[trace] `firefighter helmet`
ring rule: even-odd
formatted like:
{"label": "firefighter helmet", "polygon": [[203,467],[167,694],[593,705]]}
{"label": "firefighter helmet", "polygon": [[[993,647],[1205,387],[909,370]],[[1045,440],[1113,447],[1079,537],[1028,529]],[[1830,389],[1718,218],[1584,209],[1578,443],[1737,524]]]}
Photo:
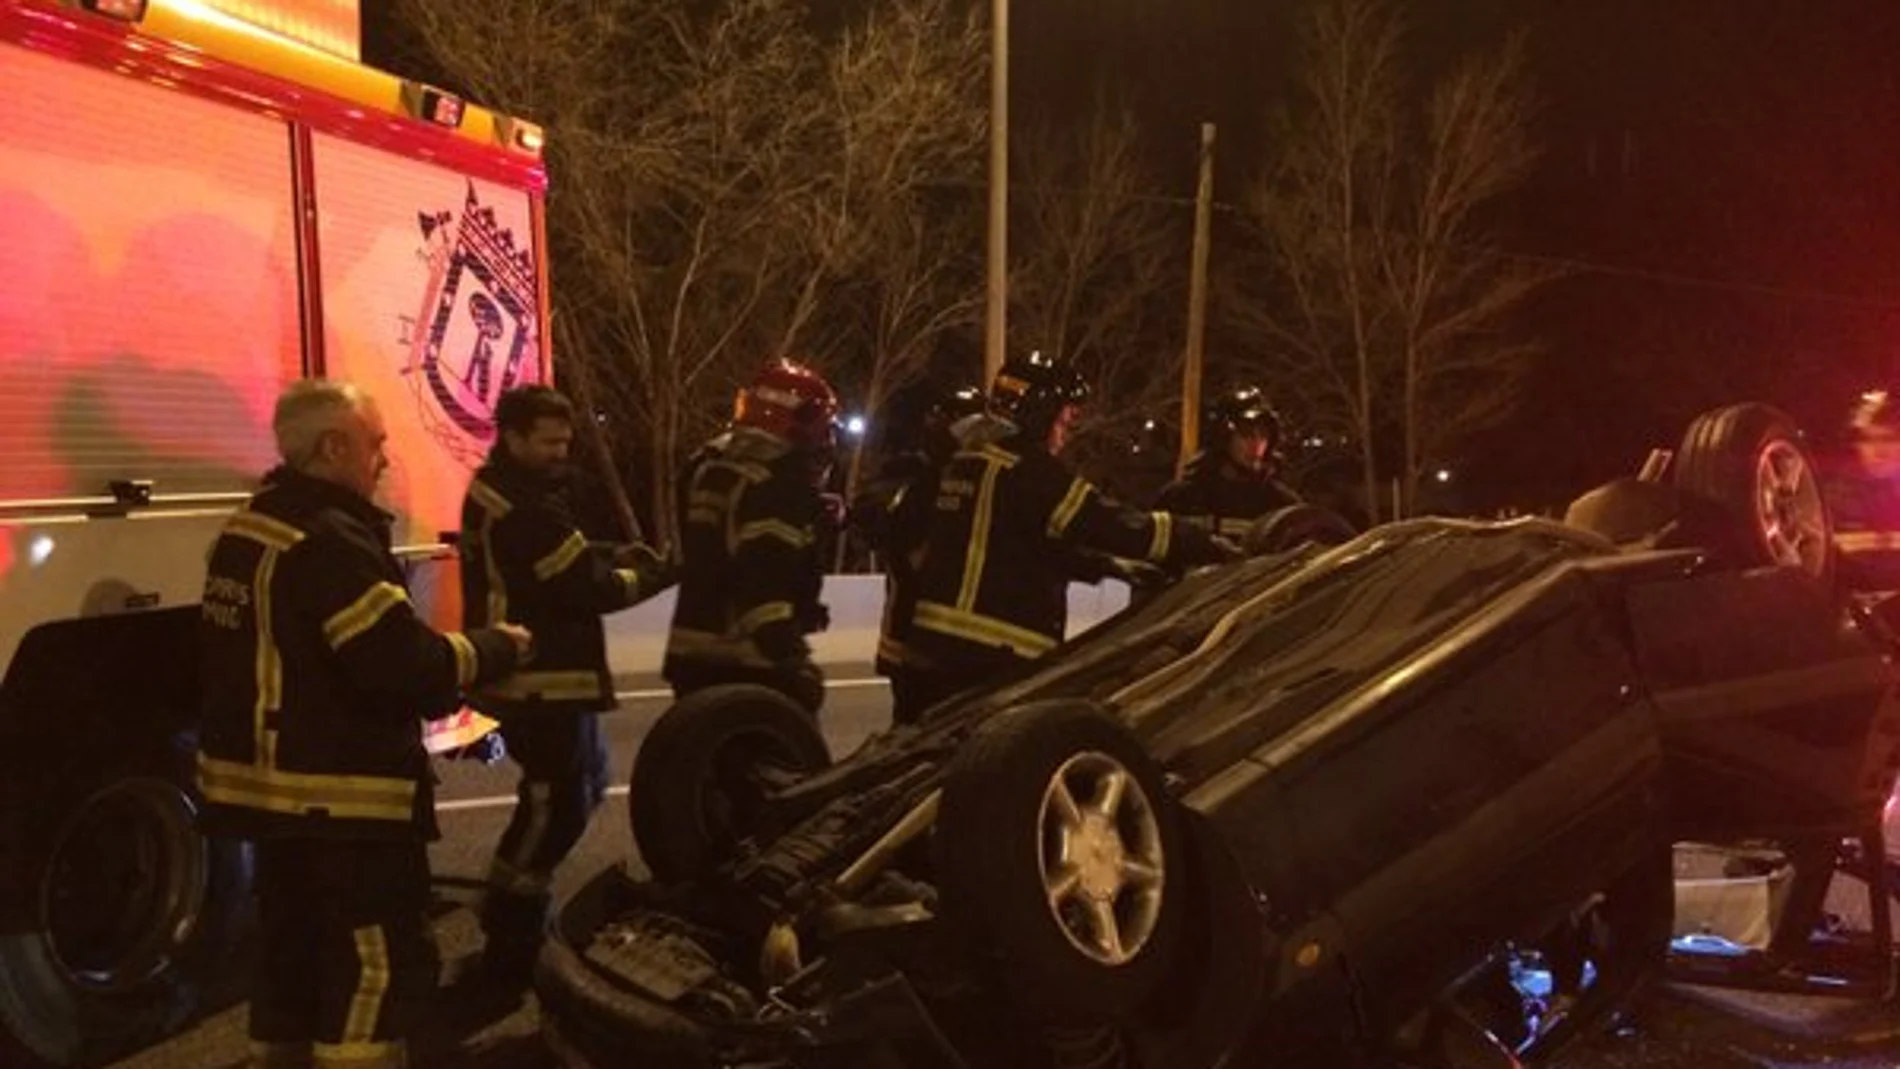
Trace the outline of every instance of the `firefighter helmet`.
{"label": "firefighter helmet", "polygon": [[771,360],[737,396],[733,421],[736,425],[757,428],[785,439],[800,449],[822,451],[835,447],[839,403],[836,393],[824,378],[807,366],[785,358]]}
{"label": "firefighter helmet", "polygon": [[1211,439],[1229,440],[1233,435],[1251,432],[1263,434],[1269,440],[1269,449],[1280,445],[1284,421],[1269,403],[1263,390],[1256,386],[1248,385],[1225,391],[1204,407],[1202,424]]}
{"label": "firefighter helmet", "polygon": [[1065,407],[1086,403],[1090,392],[1087,381],[1066,362],[1037,351],[1006,361],[992,383],[989,395],[990,412],[1012,422],[1022,432],[1037,439],[1046,436]]}
{"label": "firefighter helmet", "polygon": [[971,383],[962,383],[953,388],[943,389],[931,400],[931,416],[947,425],[955,424],[966,417],[986,411],[987,399],[981,387]]}

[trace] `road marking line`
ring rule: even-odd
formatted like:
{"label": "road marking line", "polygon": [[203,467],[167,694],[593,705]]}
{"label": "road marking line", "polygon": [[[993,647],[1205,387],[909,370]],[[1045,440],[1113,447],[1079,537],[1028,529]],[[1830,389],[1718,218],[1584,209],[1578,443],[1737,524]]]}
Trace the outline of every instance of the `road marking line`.
{"label": "road marking line", "polygon": [[[889,681],[882,677],[868,677],[825,681],[824,685],[826,689],[851,689],[888,686]],[[619,701],[669,699],[673,697],[673,691],[669,688],[617,691],[615,696]]]}

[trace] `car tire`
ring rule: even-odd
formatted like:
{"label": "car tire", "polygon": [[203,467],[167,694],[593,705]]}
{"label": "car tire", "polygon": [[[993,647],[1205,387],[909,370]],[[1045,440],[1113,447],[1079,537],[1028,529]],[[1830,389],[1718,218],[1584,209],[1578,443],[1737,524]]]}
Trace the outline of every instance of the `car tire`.
{"label": "car tire", "polygon": [[1704,413],[1689,425],[1675,460],[1675,484],[1684,494],[1712,508],[1726,530],[1710,533],[1716,548],[1728,550],[1742,567],[1796,567],[1821,580],[1832,582],[1835,564],[1832,523],[1819,481],[1819,472],[1795,422],[1775,407],[1748,402]]}
{"label": "car tire", "polygon": [[687,695],[660,715],[636,754],[628,792],[633,836],[648,869],[660,883],[687,882],[727,858],[738,843],[755,833],[765,788],[755,777],[762,770],[807,774],[825,770],[832,758],[812,715],[778,691],[758,685],[740,684],[713,687]]}
{"label": "car tire", "polygon": [[197,1011],[208,987],[230,969],[235,948],[250,921],[251,854],[246,843],[204,837],[196,828],[199,805],[192,779],[189,743],[178,752],[146,759],[124,759],[69,780],[36,809],[52,831],[31,862],[33,901],[28,929],[0,934],[0,1024],[35,1058],[54,1067],[104,1064],[174,1033]]}
{"label": "car tire", "polygon": [[[1183,936],[1184,845],[1162,773],[1142,747],[1113,719],[1091,703],[1062,700],[1034,703],[1000,713],[980,726],[953,759],[947,771],[932,845],[944,917],[975,955],[977,967],[1034,1017],[1048,1022],[1083,1023],[1115,1020],[1152,1002],[1174,965]],[[1063,842],[1075,843],[1085,855],[1080,866],[1062,862]],[[1104,789],[1112,779],[1121,786],[1111,801]]]}
{"label": "car tire", "polygon": [[1359,533],[1350,522],[1337,513],[1317,505],[1302,503],[1281,508],[1258,518],[1243,537],[1243,547],[1249,555],[1259,556],[1290,551],[1308,543],[1330,546],[1347,542]]}

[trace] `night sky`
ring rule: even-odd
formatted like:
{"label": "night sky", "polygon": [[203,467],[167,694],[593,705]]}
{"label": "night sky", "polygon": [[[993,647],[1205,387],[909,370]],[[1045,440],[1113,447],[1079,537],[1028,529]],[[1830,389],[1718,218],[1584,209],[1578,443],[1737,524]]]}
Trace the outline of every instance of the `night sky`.
{"label": "night sky", "polygon": [[[1900,376],[1900,4],[1874,0],[1408,0],[1416,62],[1428,70],[1460,49],[1486,45],[1515,25],[1529,29],[1542,114],[1537,133],[1546,153],[1541,172],[1512,207],[1506,244],[1515,251],[1572,262],[1579,270],[1532,310],[1525,323],[1552,347],[1522,418],[1466,458],[1502,490],[1536,499],[1633,469],[1651,444],[1673,444],[1687,420],[1703,408],[1746,398],[1781,403],[1816,431],[1832,432],[1856,392]],[[1221,191],[1238,193],[1238,159],[1266,148],[1264,119],[1286,74],[1290,5],[1228,0],[1018,0],[1018,108],[1076,106],[1100,77],[1130,92],[1158,132],[1157,160],[1175,168],[1168,180],[1189,191],[1195,121],[1215,119],[1228,153]]]}
{"label": "night sky", "polygon": [[[1507,245],[1528,255],[1560,258],[1580,268],[1526,317],[1551,348],[1523,418],[1474,453],[1492,458],[1481,474],[1501,489],[1535,498],[1633,469],[1650,444],[1672,444],[1689,417],[1704,407],[1753,396],[1781,403],[1818,430],[1832,430],[1853,393],[1891,378],[1900,386],[1900,2],[1889,0],[1404,0],[1414,27],[1414,60],[1426,68],[1521,24],[1529,29],[1543,114],[1538,132],[1547,152],[1542,170],[1509,212]],[[1290,3],[1267,0],[1015,0],[1012,8],[1014,115],[1078,116],[1104,84],[1133,103],[1146,123],[1162,191],[1190,197],[1198,121],[1220,123],[1223,155],[1217,196],[1238,196],[1244,161],[1265,149],[1266,121],[1287,75]],[[370,17],[367,46],[371,59],[405,70],[385,55],[383,25]]]}

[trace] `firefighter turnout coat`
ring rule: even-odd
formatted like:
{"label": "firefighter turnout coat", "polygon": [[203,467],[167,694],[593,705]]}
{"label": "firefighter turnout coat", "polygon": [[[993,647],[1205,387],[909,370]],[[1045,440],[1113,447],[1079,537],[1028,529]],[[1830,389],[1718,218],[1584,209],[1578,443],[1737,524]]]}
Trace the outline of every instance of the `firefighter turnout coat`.
{"label": "firefighter turnout coat", "polygon": [[690,475],[684,496],[682,573],[663,670],[668,683],[689,689],[724,681],[805,676],[811,671],[807,634],[823,628],[826,614],[821,599],[824,570],[817,534],[823,505],[809,475],[809,461],[782,439],[754,428],[740,427],[702,457]]}
{"label": "firefighter turnout coat", "polygon": [[1228,556],[1204,530],[1177,525],[1168,513],[1141,513],[1111,500],[1025,435],[1012,435],[988,443],[971,438],[939,476],[918,586],[912,642],[921,653],[942,668],[1040,658],[1057,646],[1066,629],[1067,587],[1080,554],[1093,553],[1169,566],[1214,562]]}
{"label": "firefighter turnout coat", "polygon": [[477,706],[498,716],[532,707],[536,711],[588,713],[610,710],[617,704],[600,614],[621,610],[651,595],[660,584],[658,575],[648,576],[631,567],[616,567],[608,550],[590,545],[574,519],[567,496],[558,483],[519,467],[499,447],[472,480],[464,500],[460,544],[464,617],[471,626],[510,622],[525,626],[536,636],[533,665],[474,694]]}
{"label": "firefighter turnout coat", "polygon": [[266,477],[264,488],[227,522],[212,549],[201,611],[204,705],[198,770],[208,832],[243,837],[433,838],[435,832],[431,774],[422,739],[422,721],[459,709],[461,689],[503,676],[516,665],[515,646],[507,636],[492,629],[443,634],[428,628],[410,603],[401,568],[390,553],[390,517],[345,487],[280,468]]}
{"label": "firefighter turnout coat", "polygon": [[1173,515],[1176,519],[1234,540],[1245,538],[1255,521],[1272,512],[1301,503],[1301,497],[1287,485],[1269,476],[1243,472],[1222,456],[1204,451],[1191,460],[1181,478],[1165,486],[1156,499],[1155,508]]}
{"label": "firefighter turnout coat", "polygon": [[865,535],[881,557],[887,579],[885,603],[875,664],[876,670],[886,676],[912,662],[913,654],[906,648],[916,599],[916,576],[934,497],[939,466],[927,453],[917,450],[899,453],[886,460],[851,507],[851,520]]}

